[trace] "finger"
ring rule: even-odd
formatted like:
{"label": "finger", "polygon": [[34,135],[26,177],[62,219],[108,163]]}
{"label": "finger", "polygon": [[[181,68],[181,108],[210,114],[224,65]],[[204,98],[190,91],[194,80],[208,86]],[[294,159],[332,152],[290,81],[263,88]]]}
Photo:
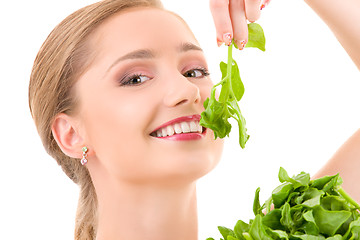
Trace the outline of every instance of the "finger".
{"label": "finger", "polygon": [[230,15],[232,22],[234,41],[238,48],[241,50],[244,48],[248,40],[248,32],[246,16],[245,11],[245,5],[244,0],[232,0],[230,3]]}
{"label": "finger", "polygon": [[245,0],[245,6],[246,18],[251,22],[255,22],[260,16],[261,0]]}
{"label": "finger", "polygon": [[210,0],[210,8],[213,18],[217,34],[217,41],[219,46],[223,43],[227,44],[225,45],[230,45],[232,39],[233,33],[233,31],[230,17],[229,10],[228,0]]}
{"label": "finger", "polygon": [[262,4],[261,5],[260,10],[261,10],[269,4],[271,0],[264,0]]}

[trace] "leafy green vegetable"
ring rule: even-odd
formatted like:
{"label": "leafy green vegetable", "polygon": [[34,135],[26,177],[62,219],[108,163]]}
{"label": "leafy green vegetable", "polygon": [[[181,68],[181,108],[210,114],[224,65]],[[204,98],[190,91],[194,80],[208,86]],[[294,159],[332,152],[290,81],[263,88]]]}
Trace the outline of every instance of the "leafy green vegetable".
{"label": "leafy green vegetable", "polygon": [[[206,99],[204,103],[205,112],[204,110],[201,115],[200,125],[213,130],[214,131],[215,139],[218,137],[223,138],[230,135],[229,134],[231,130],[231,125],[228,120],[229,118],[233,118],[237,121],[239,129],[239,144],[243,149],[249,137],[247,133],[246,122],[240,110],[238,103],[241,99],[244,93],[244,86],[241,80],[238,66],[232,56],[232,50],[234,43],[232,43],[228,48],[228,59],[227,64],[223,62],[220,63],[220,69],[222,73],[222,79],[218,84],[214,85],[211,91],[210,98]],[[255,47],[265,52],[265,40],[264,33],[260,25],[255,23],[248,24],[249,35],[246,47]],[[216,88],[221,85],[221,89],[218,101],[215,96]]]}
{"label": "leafy green vegetable", "polygon": [[[221,233],[224,240],[333,240],[360,240],[360,205],[349,196],[341,187],[342,181],[339,174],[332,176],[326,176],[318,179],[310,180],[310,174],[302,172],[294,177],[289,177],[285,169],[280,168],[278,177],[282,184],[274,189],[270,198],[261,206],[259,199],[259,194],[260,188],[256,189],[253,210],[255,218],[246,223],[240,220],[236,224],[233,231],[231,228],[219,227]],[[263,213],[265,207],[267,214]],[[273,209],[269,210],[272,203]],[[212,237],[207,240],[214,240]]]}
{"label": "leafy green vegetable", "polygon": [[245,47],[254,47],[259,49],[263,51],[265,51],[265,37],[262,29],[260,25],[259,24],[251,23],[249,25],[248,23],[249,40],[251,39],[251,41],[249,41],[248,42]]}

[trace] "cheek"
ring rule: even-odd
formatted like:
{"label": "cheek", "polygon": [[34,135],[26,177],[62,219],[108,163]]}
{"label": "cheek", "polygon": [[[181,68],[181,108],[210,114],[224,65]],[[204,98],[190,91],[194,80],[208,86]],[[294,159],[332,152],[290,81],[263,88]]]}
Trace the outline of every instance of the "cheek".
{"label": "cheek", "polygon": [[[83,113],[83,120],[87,135],[87,139],[96,153],[93,165],[89,164],[90,171],[98,171],[94,176],[103,178],[104,174],[128,181],[147,181],[151,179],[155,181],[167,179],[195,180],[212,170],[219,161],[222,150],[223,140],[219,139],[215,140],[211,130],[201,144],[194,144],[190,147],[185,144],[163,144],[155,141],[147,133],[149,124],[160,114],[164,114],[165,110],[160,107],[161,99],[160,94],[155,94],[153,90],[149,94],[143,93],[122,94],[119,90],[98,89],[84,98]],[[209,95],[213,85],[210,79],[198,85],[201,97],[201,109],[205,100]]]}
{"label": "cheek", "polygon": [[204,81],[200,86],[199,84],[199,89],[202,103],[203,105],[203,103],[206,99],[210,97],[212,86],[213,88],[213,84],[211,80],[209,79],[211,78],[207,78],[206,81]]}
{"label": "cheek", "polygon": [[127,172],[133,172],[138,168],[137,163],[141,162],[145,155],[146,147],[145,129],[152,107],[140,96],[135,98],[117,93],[112,94],[107,91],[107,95],[102,96],[98,94],[97,97],[92,97],[93,100],[89,99],[88,103],[88,108],[84,109],[84,123],[89,143],[92,145],[96,154],[96,161],[99,167],[106,169],[107,172],[112,172],[117,175],[123,175]]}

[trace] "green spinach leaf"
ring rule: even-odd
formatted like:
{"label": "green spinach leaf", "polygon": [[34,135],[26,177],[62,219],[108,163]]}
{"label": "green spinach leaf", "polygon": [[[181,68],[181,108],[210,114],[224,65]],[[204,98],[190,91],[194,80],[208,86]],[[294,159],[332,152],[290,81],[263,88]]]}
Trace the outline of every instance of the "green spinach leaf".
{"label": "green spinach leaf", "polygon": [[[201,115],[200,125],[213,130],[215,138],[224,138],[225,136],[229,136],[231,129],[231,125],[227,119],[232,118],[237,121],[239,130],[239,143],[242,149],[244,147],[249,138],[246,127],[246,122],[240,110],[238,103],[244,94],[244,85],[241,79],[238,66],[232,55],[232,50],[234,43],[232,43],[228,48],[228,58],[227,63],[221,62],[220,64],[220,68],[222,75],[222,80],[212,88],[210,97],[204,103],[204,110]],[[249,39],[246,47],[255,47],[265,52],[265,39],[263,30],[260,25],[253,23],[248,24],[249,34]],[[221,86],[221,89],[219,99],[216,99],[215,95],[216,87]]]}
{"label": "green spinach leaf", "polygon": [[[282,184],[274,189],[270,198],[262,206],[260,202],[260,188],[256,189],[253,207],[255,218],[249,220],[249,224],[239,219],[233,230],[223,227],[218,227],[225,240],[298,240],[360,240],[360,205],[349,196],[341,187],[342,180],[339,174],[333,175],[311,180],[308,173],[303,172],[293,177],[289,177],[285,169],[280,168],[278,177]],[[267,213],[262,213],[265,205]],[[269,208],[271,203],[274,204],[273,208]]]}

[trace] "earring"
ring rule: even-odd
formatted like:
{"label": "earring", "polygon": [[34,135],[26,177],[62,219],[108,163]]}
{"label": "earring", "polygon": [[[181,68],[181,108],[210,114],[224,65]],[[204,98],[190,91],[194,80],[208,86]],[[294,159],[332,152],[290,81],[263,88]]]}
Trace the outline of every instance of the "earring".
{"label": "earring", "polygon": [[82,154],[83,156],[80,162],[81,162],[82,165],[84,165],[88,162],[87,158],[86,160],[88,149],[85,145],[82,149]]}

